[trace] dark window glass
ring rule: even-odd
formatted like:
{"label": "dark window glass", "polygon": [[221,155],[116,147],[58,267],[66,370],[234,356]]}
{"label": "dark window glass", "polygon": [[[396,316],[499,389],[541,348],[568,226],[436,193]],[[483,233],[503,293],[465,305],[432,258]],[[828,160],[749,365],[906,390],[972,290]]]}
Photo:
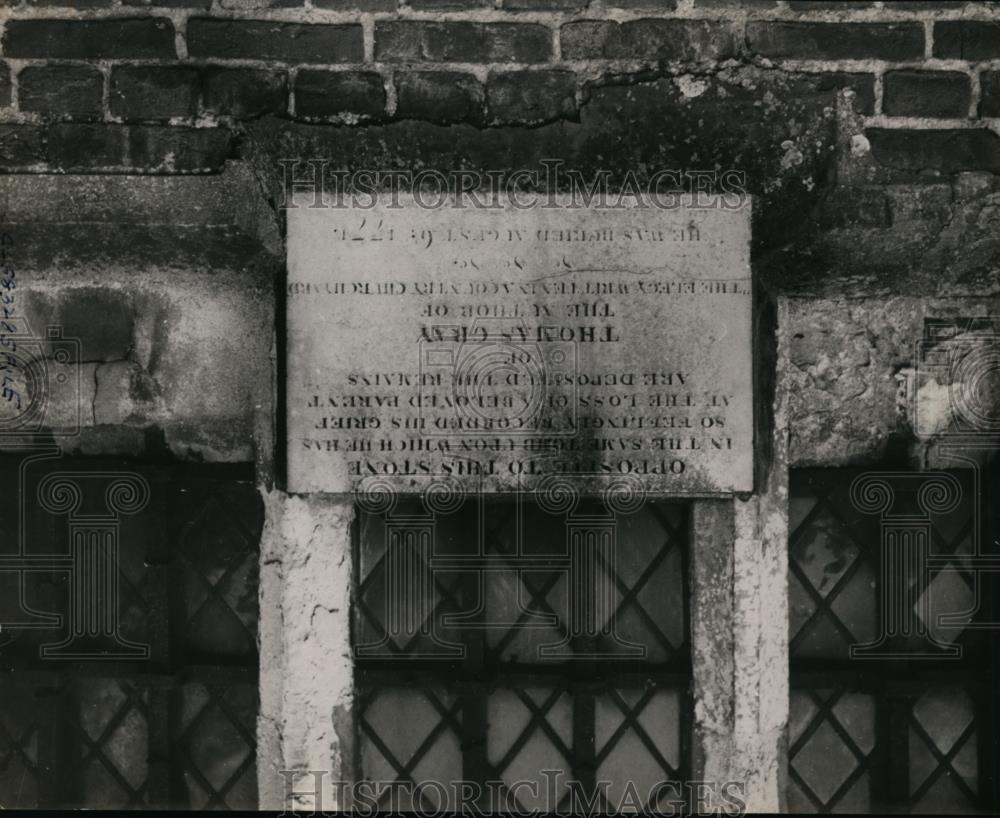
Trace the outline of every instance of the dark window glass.
{"label": "dark window glass", "polygon": [[[387,787],[380,806],[433,807],[443,797],[435,787],[412,786],[443,781],[451,798],[453,782],[476,782],[485,788],[481,805],[493,809],[565,808],[576,797],[598,795],[614,806],[622,801],[628,781],[644,801],[657,784],[686,780],[688,768],[690,662],[688,640],[686,571],[687,507],[677,504],[651,503],[625,513],[611,511],[595,500],[566,511],[528,500],[471,498],[428,511],[421,499],[400,500],[391,510],[360,510],[357,525],[357,587],[354,616],[360,754],[357,776],[380,787],[391,782],[411,782],[402,801],[394,803]],[[421,805],[406,801],[414,788]],[[678,795],[661,787],[661,799]]]}
{"label": "dark window glass", "polygon": [[[944,473],[950,500],[940,503],[920,493],[937,475],[901,472],[878,477],[864,470],[798,470],[791,473],[789,578],[792,691],[789,737],[789,809],[813,812],[971,812],[992,810],[996,797],[996,627],[994,581],[977,568],[994,557],[993,510],[982,506],[984,477],[970,470]],[[883,498],[872,479],[889,486]],[[857,493],[866,485],[872,493],[866,498]]]}
{"label": "dark window glass", "polygon": [[[9,502],[0,509],[0,622],[4,623],[0,645],[0,802],[4,807],[173,808],[256,808],[255,725],[257,714],[257,567],[263,512],[250,469],[219,466],[148,465],[27,455],[0,459],[0,489]],[[120,497],[110,500],[115,474],[128,486]],[[68,507],[59,506],[55,480],[65,485]]]}

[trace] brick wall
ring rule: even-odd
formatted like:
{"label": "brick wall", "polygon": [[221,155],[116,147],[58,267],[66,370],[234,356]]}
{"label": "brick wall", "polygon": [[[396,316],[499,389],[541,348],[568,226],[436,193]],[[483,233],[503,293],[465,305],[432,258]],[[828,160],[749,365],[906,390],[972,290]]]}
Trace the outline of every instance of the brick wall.
{"label": "brick wall", "polygon": [[167,173],[212,170],[237,152],[243,122],[268,115],[302,122],[355,125],[417,119],[442,124],[465,122],[475,126],[528,125],[578,118],[593,90],[608,81],[653,76],[700,77],[742,65],[817,75],[831,88],[851,87],[866,133],[883,155],[957,153],[964,167],[1000,170],[1000,2],[817,2],[813,0],[445,0],[93,0],[8,0],[0,13],[0,168],[8,170],[142,170]]}

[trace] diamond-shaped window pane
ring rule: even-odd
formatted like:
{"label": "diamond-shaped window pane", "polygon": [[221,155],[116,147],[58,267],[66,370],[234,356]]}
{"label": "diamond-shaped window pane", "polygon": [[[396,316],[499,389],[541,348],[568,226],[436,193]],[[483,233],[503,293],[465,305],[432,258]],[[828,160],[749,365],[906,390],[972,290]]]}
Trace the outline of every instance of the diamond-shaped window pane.
{"label": "diamond-shaped window pane", "polygon": [[[360,717],[360,754],[362,779],[384,785],[389,782],[456,782],[462,780],[462,758],[460,744],[461,700],[442,688],[384,688],[362,690],[359,699],[363,708]],[[398,806],[387,800],[379,806],[384,809],[411,809],[409,801]],[[387,787],[385,793],[387,799],[393,798],[392,793]]]}
{"label": "diamond-shaped window pane", "polygon": [[684,662],[686,640],[684,569],[685,515],[677,504],[649,505],[630,514],[614,514],[591,500],[570,511],[547,508],[527,497],[512,501],[465,500],[460,507],[433,511],[414,499],[403,500],[384,514],[361,511],[359,523],[359,561],[361,581],[355,609],[355,644],[360,656],[455,656],[467,633],[484,642],[492,660],[508,664],[561,664],[582,651],[612,659],[629,657],[657,663]]}
{"label": "diamond-shaped window pane", "polygon": [[850,691],[814,690],[794,690],[792,694],[790,732],[791,744],[789,756],[790,772],[789,802],[799,812],[866,810],[870,799],[869,776],[869,759],[875,745],[875,700],[871,695]]}
{"label": "diamond-shaped window pane", "polygon": [[498,689],[488,699],[487,708],[489,727],[487,734],[488,760],[497,775],[509,788],[507,796],[512,802],[509,806],[520,811],[546,808],[552,795],[549,788],[556,785],[555,802],[559,802],[565,795],[566,781],[552,781],[553,776],[543,774],[542,770],[567,769],[572,764],[573,730],[572,696],[558,688],[527,688],[523,689]]}

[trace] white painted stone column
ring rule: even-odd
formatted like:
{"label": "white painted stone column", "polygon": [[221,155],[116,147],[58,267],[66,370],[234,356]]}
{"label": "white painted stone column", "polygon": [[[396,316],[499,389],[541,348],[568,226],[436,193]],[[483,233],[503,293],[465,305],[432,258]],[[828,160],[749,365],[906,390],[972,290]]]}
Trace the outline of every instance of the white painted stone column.
{"label": "white painted stone column", "polygon": [[[349,779],[353,757],[353,667],[350,640],[350,605],[352,582],[351,524],[354,512],[351,498],[327,495],[291,496],[279,491],[263,492],[267,517],[262,543],[260,589],[260,705],[257,766],[260,809],[287,810],[286,795],[292,791],[296,810],[339,809],[334,782]],[[294,778],[284,771],[300,771]],[[319,787],[319,799],[311,794]]]}
{"label": "white painted stone column", "polygon": [[773,411],[768,441],[758,470],[756,490],[751,496],[729,500],[698,500],[692,506],[692,580],[691,611],[695,714],[693,766],[694,778],[714,783],[743,782],[749,812],[777,812],[783,807],[786,772],[789,687],[787,571],[788,525],[787,412],[782,373],[787,360],[786,345],[780,327],[787,326],[785,301],[778,302],[778,331]]}

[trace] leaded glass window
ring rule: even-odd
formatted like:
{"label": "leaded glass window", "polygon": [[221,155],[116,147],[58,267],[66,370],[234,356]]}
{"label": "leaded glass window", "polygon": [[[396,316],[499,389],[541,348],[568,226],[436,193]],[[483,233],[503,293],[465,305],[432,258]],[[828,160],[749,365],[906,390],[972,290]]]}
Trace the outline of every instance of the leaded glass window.
{"label": "leaded glass window", "polygon": [[789,584],[792,692],[789,734],[788,809],[813,812],[971,812],[992,810],[996,803],[997,676],[995,575],[974,569],[996,554],[995,509],[980,501],[992,479],[970,470],[930,473],[828,469],[791,472]]}
{"label": "leaded glass window", "polygon": [[[381,807],[432,808],[464,782],[479,786],[477,804],[493,810],[565,809],[580,798],[614,806],[637,795],[641,805],[678,796],[667,784],[689,780],[690,668],[687,611],[687,508],[681,504],[649,503],[622,511],[595,499],[568,510],[523,498],[496,500],[473,496],[446,505],[426,498],[398,499],[390,509],[361,506],[356,527],[354,634],[358,699],[358,779],[374,783]],[[391,783],[408,784],[394,803]]]}
{"label": "leaded glass window", "polygon": [[[257,566],[263,515],[250,468],[221,466],[151,465],[66,458],[38,453],[0,458],[2,497],[28,499],[21,511],[13,500],[0,508],[0,622],[5,623],[0,642],[0,804],[5,808],[256,808],[255,729],[257,714]],[[104,560],[107,512],[98,513],[110,490],[109,474],[144,494],[125,495],[122,506],[134,512],[118,517],[116,560]],[[83,592],[109,589],[117,579],[117,619]],[[77,545],[84,546],[85,570],[72,558]],[[36,500],[52,488],[48,509]],[[61,497],[71,498],[73,507],[55,502]],[[81,584],[81,574],[98,584]]]}

